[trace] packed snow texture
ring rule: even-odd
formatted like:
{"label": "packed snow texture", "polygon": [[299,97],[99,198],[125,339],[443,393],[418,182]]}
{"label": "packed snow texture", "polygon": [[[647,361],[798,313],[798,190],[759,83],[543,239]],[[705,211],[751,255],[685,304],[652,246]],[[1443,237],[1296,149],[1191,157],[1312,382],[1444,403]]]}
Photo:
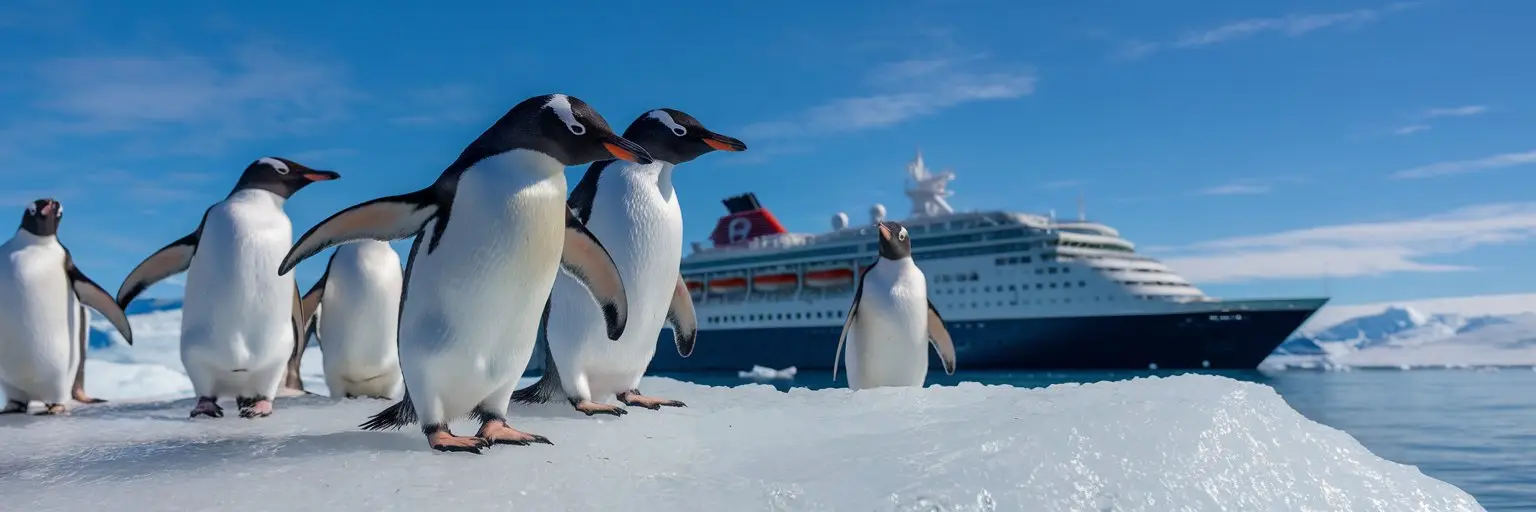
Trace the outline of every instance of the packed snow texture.
{"label": "packed snow texture", "polygon": [[[1187,375],[1031,389],[968,383],[952,387],[778,392],[769,386],[711,387],[648,377],[642,387],[655,396],[685,400],[690,407],[652,411],[635,408],[623,418],[585,417],[564,404],[513,407],[513,426],[550,437],[556,445],[495,446],[484,455],[437,453],[429,449],[419,431],[363,432],[355,426],[389,402],[305,397],[278,400],[275,416],[259,420],[186,418],[193,400],[80,407],[72,417],[0,417],[0,490],[10,510],[98,510],[103,503],[157,510],[1009,510],[1118,510],[1434,511],[1483,510],[1469,494],[1411,468],[1373,456],[1348,434],[1310,421],[1289,407],[1270,387],[1215,376]],[[455,432],[472,433],[475,425],[467,421],[454,423]]]}
{"label": "packed snow texture", "polygon": [[1536,294],[1423,300],[1401,303],[1324,308],[1275,351],[1262,366],[1269,368],[1299,367],[1332,369],[1370,367],[1410,368],[1425,367],[1536,366]]}

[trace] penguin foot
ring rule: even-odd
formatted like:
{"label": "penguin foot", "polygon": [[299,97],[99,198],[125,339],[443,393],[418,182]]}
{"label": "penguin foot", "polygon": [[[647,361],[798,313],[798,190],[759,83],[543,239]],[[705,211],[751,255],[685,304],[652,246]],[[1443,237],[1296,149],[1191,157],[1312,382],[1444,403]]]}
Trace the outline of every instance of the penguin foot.
{"label": "penguin foot", "polygon": [[508,444],[526,446],[532,443],[539,443],[553,445],[553,443],[543,436],[522,432],[512,428],[503,420],[489,420],[483,424],[476,437],[484,440],[490,444]]}
{"label": "penguin foot", "polygon": [[675,400],[671,400],[641,395],[638,390],[632,390],[618,394],[617,398],[626,405],[631,406],[643,407],[652,410],[659,410],[662,406],[671,407],[686,407],[685,403]]}
{"label": "penguin foot", "polygon": [[73,398],[75,401],[86,404],[94,404],[108,402],[104,399],[94,398],[86,394],[83,390],[73,392]]}
{"label": "penguin foot", "polygon": [[236,400],[240,408],[240,416],[243,418],[251,419],[271,416],[273,409],[271,400],[264,398],[252,398],[240,397]]}
{"label": "penguin foot", "polygon": [[427,434],[429,445],[435,450],[445,452],[465,452],[481,454],[483,449],[490,445],[491,441],[479,437],[457,436],[453,435],[444,425],[443,427]]}
{"label": "penguin foot", "polygon": [[28,407],[27,403],[16,401],[8,401],[4,409],[0,409],[0,414],[16,414],[25,413]]}
{"label": "penguin foot", "polygon": [[573,405],[576,410],[584,413],[589,416],[600,414],[606,414],[616,416],[621,416],[627,414],[627,410],[614,405],[597,403],[589,400],[574,401]]}
{"label": "penguin foot", "polygon": [[39,416],[52,415],[65,415],[69,414],[64,404],[54,403],[52,404],[45,404],[45,409],[35,414]]}
{"label": "penguin foot", "polygon": [[223,418],[223,410],[217,403],[217,398],[213,397],[199,397],[197,403],[192,410],[189,417],[194,418],[203,415],[213,418]]}

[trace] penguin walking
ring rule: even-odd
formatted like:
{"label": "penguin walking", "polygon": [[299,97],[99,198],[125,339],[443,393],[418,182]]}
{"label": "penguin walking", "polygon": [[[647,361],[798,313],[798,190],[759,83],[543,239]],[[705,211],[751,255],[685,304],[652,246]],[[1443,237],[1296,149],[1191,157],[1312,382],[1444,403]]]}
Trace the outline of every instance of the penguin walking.
{"label": "penguin walking", "polygon": [[[403,399],[359,426],[366,430],[396,429],[417,422],[435,450],[479,453],[491,444],[550,443],[547,438],[513,429],[505,419],[511,396],[532,354],[539,318],[560,269],[581,281],[601,307],[609,339],[618,339],[625,329],[629,308],[620,276],[606,250],[566,207],[565,167],[611,158],[650,164],[651,158],[642,147],[615,134],[601,115],[580,99],[557,93],[530,98],[518,103],[469,145],[432,185],[414,192],[367,201],[338,212],[303,235],[277,270],[284,275],[298,262],[330,246],[359,239],[396,240],[416,235],[406,263],[399,318],[398,351],[406,390]],[[449,430],[449,420],[471,414],[482,424],[474,436],[457,436]]]}
{"label": "penguin walking", "polygon": [[50,198],[36,200],[25,211],[19,228],[12,238],[0,247],[0,391],[8,400],[0,413],[24,413],[32,400],[41,401],[46,408],[39,414],[55,415],[67,413],[66,401],[73,396],[84,396],[83,387],[75,394],[85,355],[83,336],[89,319],[83,305],[103,313],[131,346],[133,339],[127,316],[107,292],[88,277],[74,264],[69,250],[59,242],[57,234],[63,211],[62,204]]}
{"label": "penguin walking", "polygon": [[323,352],[325,378],[332,398],[396,398],[403,383],[399,366],[396,337],[403,273],[399,256],[386,241],[361,240],[340,245],[333,253],[322,276],[302,298],[303,313]]}
{"label": "penguin walking", "polygon": [[911,242],[906,228],[897,222],[878,223],[879,245],[877,260],[863,270],[842,330],[834,358],[833,377],[834,382],[845,342],[849,353],[847,363],[849,387],[853,390],[892,386],[922,386],[928,371],[927,346],[930,341],[940,357],[946,373],[952,375],[955,368],[954,346],[941,317],[927,296],[925,276],[911,259]]}
{"label": "penguin walking", "polygon": [[684,402],[641,395],[638,385],[656,351],[656,340],[663,327],[671,327],[678,352],[684,357],[691,355],[698,329],[692,300],[679,272],[682,248],[682,217],[672,180],[675,167],[715,150],[742,151],[747,148],[741,141],[706,129],[697,119],[677,110],[665,108],[642,113],[622,135],[644,147],[655,161],[645,164],[607,160],[591,164],[567,203],[614,258],[631,306],[629,324],[617,343],[603,338],[605,331],[602,315],[573,278],[557,276],[541,338],[546,342],[544,372],[537,384],[517,391],[513,400],[526,403],[544,403],[556,395],[563,396],[578,410],[587,414],[625,415],[625,408],[600,402],[611,396],[624,404],[656,410],[663,406],[682,407]]}
{"label": "penguin walking", "polygon": [[117,293],[117,303],[124,307],[149,286],[177,273],[187,272],[180,342],[180,356],[198,399],[189,416],[223,417],[217,398],[234,393],[242,418],[268,417],[273,411],[272,401],[285,386],[292,393],[303,393],[296,371],[304,348],[305,319],[301,315],[299,293],[294,277],[275,276],[272,272],[292,242],[292,225],[283,208],[290,196],[312,183],[340,178],[338,172],[315,170],[286,158],[264,157],[249,164],[228,196],[206,209],[198,229],[155,252],[130,272]]}

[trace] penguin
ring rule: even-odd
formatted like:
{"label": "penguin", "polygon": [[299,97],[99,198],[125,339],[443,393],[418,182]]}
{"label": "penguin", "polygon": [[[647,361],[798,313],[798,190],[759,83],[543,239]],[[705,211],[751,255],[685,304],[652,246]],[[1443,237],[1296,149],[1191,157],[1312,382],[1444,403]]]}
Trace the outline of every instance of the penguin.
{"label": "penguin", "polygon": [[117,303],[124,307],[148,287],[175,274],[187,271],[180,341],[181,359],[198,399],[189,417],[224,417],[218,398],[233,393],[242,418],[269,417],[273,411],[272,401],[284,387],[291,393],[304,393],[296,371],[305,346],[303,337],[307,327],[301,312],[299,290],[293,277],[274,276],[272,272],[292,242],[292,225],[283,208],[289,198],[312,183],[339,179],[341,174],[327,170],[315,170],[287,158],[263,157],[248,164],[228,197],[207,208],[197,229],[155,252],[130,271],[117,293]]}
{"label": "penguin", "polygon": [[657,349],[657,339],[663,327],[671,327],[677,351],[684,357],[691,355],[697,335],[697,322],[691,297],[679,273],[682,250],[682,217],[672,180],[675,167],[713,151],[745,151],[746,145],[737,139],[710,131],[692,116],[674,109],[664,108],[648,111],[634,120],[622,135],[644,147],[655,161],[643,164],[607,160],[591,164],[567,201],[581,222],[601,241],[614,258],[631,305],[628,327],[616,344],[604,338],[603,318],[576,282],[567,276],[557,277],[542,333],[545,361],[543,374],[537,384],[516,391],[514,401],[540,404],[557,395],[564,396],[580,413],[625,415],[626,409],[602,402],[612,396],[625,405],[657,410],[664,406],[685,407],[684,402],[641,395],[638,385]]}
{"label": "penguin", "polygon": [[403,272],[399,256],[386,241],[361,240],[340,245],[333,253],[322,276],[302,298],[303,314],[322,350],[326,383],[333,398],[367,397],[385,399],[396,398],[403,383],[397,357],[396,336]]}
{"label": "penguin", "polygon": [[71,396],[83,396],[83,388],[77,395],[74,388],[82,371],[86,348],[81,338],[89,320],[84,307],[97,310],[108,319],[131,346],[133,339],[127,316],[110,295],[75,265],[70,252],[58,239],[57,233],[63,214],[63,205],[52,198],[37,199],[26,209],[16,234],[0,248],[0,391],[8,400],[0,413],[25,413],[32,400],[41,401],[46,408],[38,414],[50,415],[67,414],[66,402]]}
{"label": "penguin", "polygon": [[[430,186],[414,192],[371,200],[340,211],[303,234],[277,271],[286,274],[296,263],[332,245],[362,239],[392,241],[415,235],[407,260],[401,297],[397,342],[405,389],[403,399],[359,425],[364,430],[397,429],[416,422],[433,450],[478,453],[493,444],[552,443],[545,437],[512,429],[506,418],[511,396],[533,352],[539,318],[558,272],[563,270],[582,283],[602,310],[609,339],[618,339],[625,330],[629,308],[622,281],[609,254],[566,206],[565,167],[611,158],[649,164],[652,159],[642,147],[615,134],[601,115],[582,100],[561,93],[531,97],[515,105],[463,150]],[[459,436],[449,431],[449,420],[471,414],[481,425],[475,436]]]}
{"label": "penguin", "polygon": [[[85,369],[86,357],[80,357],[78,363],[71,395],[75,401],[87,404],[103,403],[107,400],[92,397],[84,391]],[[76,329],[80,354],[85,354],[88,348],[89,318],[84,306],[79,306],[79,317],[88,321],[79,323]]]}
{"label": "penguin", "polygon": [[938,353],[946,374],[953,375],[956,363],[953,343],[940,315],[928,297],[924,274],[911,259],[911,244],[907,229],[898,222],[886,221],[877,224],[879,243],[878,256],[875,262],[863,269],[837,345],[833,366],[833,380],[836,381],[839,362],[846,342],[849,355],[847,361],[849,386],[854,390],[891,386],[922,386],[928,370],[925,341],[931,343]]}

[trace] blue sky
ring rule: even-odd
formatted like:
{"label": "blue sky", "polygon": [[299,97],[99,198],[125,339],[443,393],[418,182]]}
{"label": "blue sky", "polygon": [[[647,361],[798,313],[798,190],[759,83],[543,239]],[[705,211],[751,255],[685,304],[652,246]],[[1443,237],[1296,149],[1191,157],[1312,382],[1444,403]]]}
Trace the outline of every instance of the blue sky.
{"label": "blue sky", "polygon": [[[930,166],[957,171],[951,202],[958,209],[1003,208],[1074,216],[1081,195],[1090,218],[1113,225],[1148,254],[1163,258],[1214,296],[1241,297],[1330,294],[1339,303],[1530,291],[1535,288],[1536,170],[1536,67],[1520,65],[1536,42],[1536,4],[1525,2],[1220,1],[960,2],[956,1],[747,2],[601,3],[603,8],[472,1],[451,8],[387,7],[362,3],[264,2],[260,4],[8,2],[0,21],[0,203],[17,211],[37,196],[56,196],[68,206],[61,236],[85,271],[111,290],[148,253],[193,229],[203,209],[224,196],[245,164],[263,155],[285,156],[344,176],[303,190],[287,206],[297,234],[334,211],[359,201],[423,187],[505,109],[528,96],[561,91],[591,102],[618,130],[649,108],[674,107],[750,144],[746,154],[711,154],[680,169],[678,180],[688,240],[704,240],[726,196],[753,190],[793,231],[823,231],[838,210],[861,222],[875,201],[904,215],[903,167],[920,145]],[[322,272],[323,256],[299,267],[302,287]],[[152,289],[150,295],[178,295],[173,282]]]}

